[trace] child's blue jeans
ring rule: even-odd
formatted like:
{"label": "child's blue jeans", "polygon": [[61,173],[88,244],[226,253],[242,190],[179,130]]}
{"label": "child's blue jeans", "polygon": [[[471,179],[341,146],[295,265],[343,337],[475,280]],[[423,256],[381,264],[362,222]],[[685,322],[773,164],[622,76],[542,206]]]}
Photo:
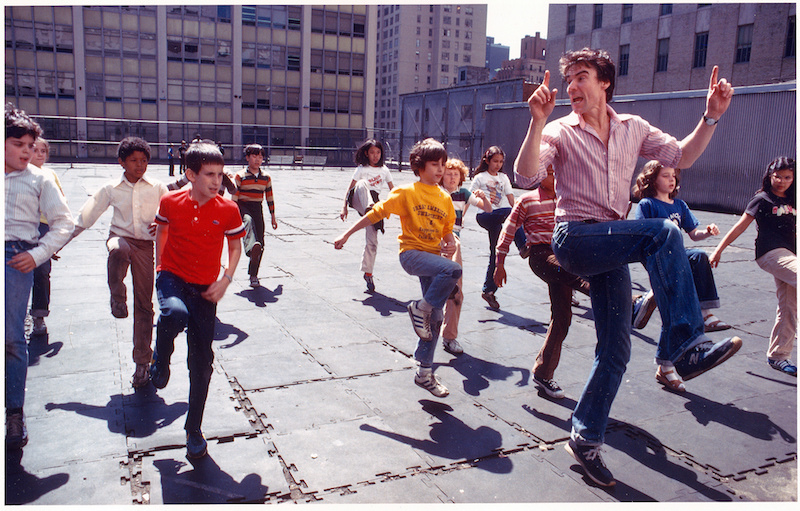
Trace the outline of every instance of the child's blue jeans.
{"label": "child's blue jeans", "polygon": [[33,283],[33,272],[21,272],[9,266],[8,262],[16,255],[31,250],[35,246],[22,241],[5,241],[5,344],[6,348],[5,363],[5,403],[6,409],[22,409],[24,404],[25,390],[28,362],[28,349],[24,325],[28,307],[28,303]]}
{"label": "child's blue jeans", "polygon": [[406,272],[419,278],[424,298],[433,308],[431,319],[431,328],[433,335],[431,341],[418,341],[415,357],[422,367],[431,367],[443,317],[443,308],[446,301],[462,274],[462,268],[457,263],[438,254],[434,254],[418,250],[407,250],[400,253],[399,257],[401,265]]}

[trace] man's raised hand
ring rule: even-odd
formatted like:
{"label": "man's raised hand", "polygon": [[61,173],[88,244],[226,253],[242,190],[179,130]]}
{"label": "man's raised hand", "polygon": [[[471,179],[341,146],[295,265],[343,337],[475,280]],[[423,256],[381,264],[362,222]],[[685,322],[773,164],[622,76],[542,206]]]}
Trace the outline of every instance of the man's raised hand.
{"label": "man's raised hand", "polygon": [[530,110],[533,121],[545,121],[553,111],[555,105],[555,101],[558,89],[549,90],[550,71],[546,70],[542,84],[533,92],[528,100]]}
{"label": "man's raised hand", "polygon": [[730,83],[724,78],[718,79],[719,68],[715,65],[712,70],[711,76],[709,82],[709,88],[707,98],[706,115],[711,118],[718,119],[723,115],[730,105],[734,90]]}

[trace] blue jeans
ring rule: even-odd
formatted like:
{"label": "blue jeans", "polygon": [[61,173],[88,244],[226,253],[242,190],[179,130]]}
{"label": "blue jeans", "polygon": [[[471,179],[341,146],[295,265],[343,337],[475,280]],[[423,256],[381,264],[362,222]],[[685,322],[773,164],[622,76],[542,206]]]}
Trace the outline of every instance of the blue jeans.
{"label": "blue jeans", "polygon": [[502,231],[502,225],[511,212],[511,208],[498,208],[491,212],[481,212],[476,215],[476,220],[479,225],[488,231],[490,254],[485,281],[482,288],[483,292],[491,293],[495,292],[498,288],[494,281],[494,273],[496,262],[496,246]]}
{"label": "blue jeans", "polygon": [[19,241],[6,241],[5,246],[5,336],[5,383],[6,409],[21,409],[24,405],[25,390],[28,362],[28,349],[25,334],[25,322],[28,306],[28,301],[33,283],[33,272],[24,273],[12,268],[8,264],[9,260],[14,256],[32,249],[34,245]]}
{"label": "blue jeans", "polygon": [[690,265],[693,278],[701,309],[720,308],[720,302],[708,256],[704,250],[691,248],[693,249],[686,249],[686,253]]}
{"label": "blue jeans", "polygon": [[173,352],[175,337],[187,328],[188,355],[187,360],[190,381],[189,400],[185,429],[189,431],[200,430],[209,385],[212,373],[213,354],[212,345],[215,329],[216,304],[205,299],[201,295],[209,286],[187,283],[179,277],[167,271],[160,271],[155,281],[160,312],[156,327],[157,335],[153,363],[161,367],[168,366]]}
{"label": "blue jeans", "polygon": [[688,260],[685,256],[681,231],[672,221],[664,219],[646,219],[595,223],[563,222],[557,224],[553,235],[552,248],[559,262],[567,271],[586,278],[590,285],[590,292],[598,342],[590,375],[572,417],[572,438],[578,443],[597,445],[602,444],[610,410],[630,358],[631,306],[631,282],[628,263],[641,262],[647,268],[656,301],[661,314],[663,327],[656,353],[656,361],[676,361],[690,348],[707,340],[699,304]]}
{"label": "blue jeans", "polygon": [[431,329],[434,337],[429,341],[418,340],[415,357],[422,367],[431,367],[443,318],[443,308],[446,301],[462,274],[462,267],[455,262],[439,255],[417,250],[407,250],[399,254],[400,264],[406,272],[419,278],[424,298],[433,308],[431,319]]}

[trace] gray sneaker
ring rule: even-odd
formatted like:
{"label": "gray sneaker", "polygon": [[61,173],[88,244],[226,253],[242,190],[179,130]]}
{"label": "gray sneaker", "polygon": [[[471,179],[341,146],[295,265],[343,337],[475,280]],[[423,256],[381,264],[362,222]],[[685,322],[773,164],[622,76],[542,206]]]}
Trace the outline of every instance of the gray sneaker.
{"label": "gray sneaker", "polygon": [[449,395],[449,391],[438,379],[432,372],[428,375],[415,375],[415,384],[430,392],[432,394],[437,397],[443,398]]}
{"label": "gray sneaker", "polygon": [[692,379],[724,362],[739,350],[742,344],[742,340],[738,337],[734,336],[723,340],[715,344],[710,341],[703,342],[683,354],[681,358],[674,362],[675,370],[682,378],[685,381]]}
{"label": "gray sneaker", "polygon": [[460,343],[455,339],[443,339],[443,346],[446,351],[452,354],[457,355],[462,354],[464,350]]}

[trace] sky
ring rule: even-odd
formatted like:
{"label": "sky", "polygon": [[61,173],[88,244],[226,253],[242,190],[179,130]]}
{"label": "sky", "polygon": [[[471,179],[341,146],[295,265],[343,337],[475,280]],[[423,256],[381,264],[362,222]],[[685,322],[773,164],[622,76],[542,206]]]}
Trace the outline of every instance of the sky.
{"label": "sky", "polygon": [[536,31],[540,32],[541,37],[546,39],[549,2],[538,0],[487,0],[487,24],[486,35],[495,38],[495,43],[510,46],[509,59],[520,58],[520,41],[527,35],[535,36]]}

